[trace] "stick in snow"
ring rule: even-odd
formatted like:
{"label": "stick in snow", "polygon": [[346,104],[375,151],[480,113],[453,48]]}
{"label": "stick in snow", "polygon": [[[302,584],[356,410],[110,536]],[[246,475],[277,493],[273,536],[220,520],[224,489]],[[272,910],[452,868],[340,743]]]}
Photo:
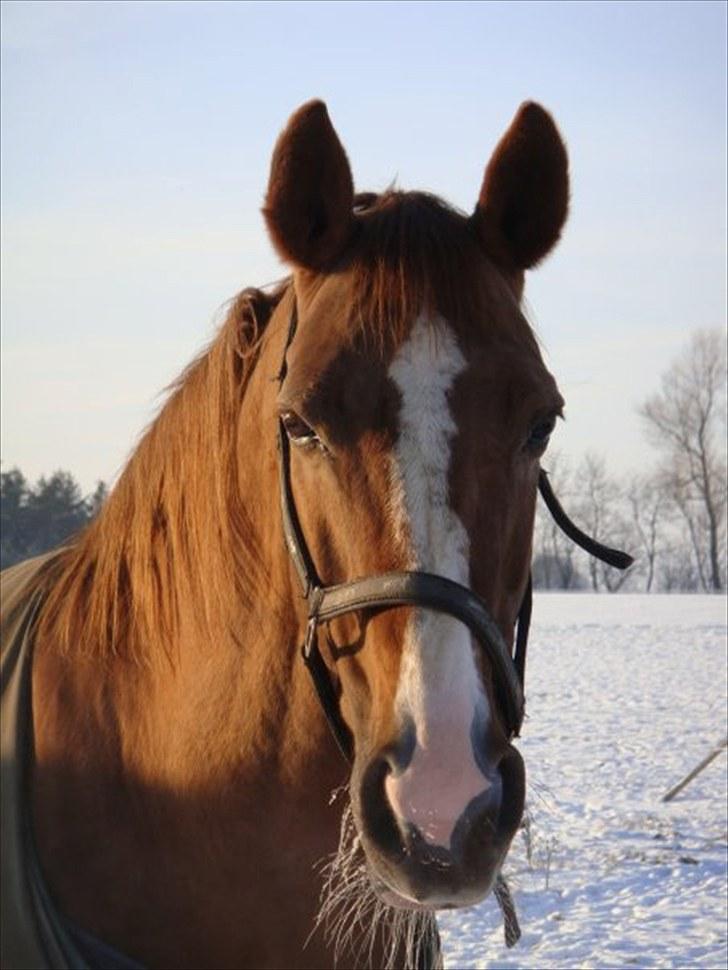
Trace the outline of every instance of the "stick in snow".
{"label": "stick in snow", "polygon": [[711,762],[728,746],[728,738],[726,738],[717,746],[682,780],[662,797],[662,802],[669,802],[685,787]]}

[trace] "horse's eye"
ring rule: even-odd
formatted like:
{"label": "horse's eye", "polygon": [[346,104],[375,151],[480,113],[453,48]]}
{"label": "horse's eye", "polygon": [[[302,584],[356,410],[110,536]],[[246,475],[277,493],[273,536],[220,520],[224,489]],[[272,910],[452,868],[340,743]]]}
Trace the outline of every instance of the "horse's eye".
{"label": "horse's eye", "polygon": [[303,420],[299,415],[292,411],[288,410],[281,413],[281,419],[289,439],[294,444],[298,446],[304,446],[320,442],[314,429]]}
{"label": "horse's eye", "polygon": [[547,446],[551,435],[554,429],[556,420],[554,415],[540,420],[532,427],[528,438],[527,445],[528,450],[535,452],[543,452]]}

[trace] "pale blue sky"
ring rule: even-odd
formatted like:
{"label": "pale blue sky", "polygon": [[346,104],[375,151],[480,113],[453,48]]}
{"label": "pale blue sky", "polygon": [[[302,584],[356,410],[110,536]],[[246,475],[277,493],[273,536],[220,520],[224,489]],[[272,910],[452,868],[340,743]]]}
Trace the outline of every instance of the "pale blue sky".
{"label": "pale blue sky", "polygon": [[220,306],[241,287],[277,279],[284,271],[271,251],[259,213],[273,142],[292,111],[309,97],[323,97],[348,152],[358,189],[384,189],[395,177],[402,188],[430,189],[466,210],[473,208],[489,153],[523,98],[537,99],[552,111],[569,146],[573,181],[572,215],[559,250],[528,280],[527,299],[549,362],[567,400],[567,422],[557,431],[556,446],[575,460],[588,448],[604,454],[615,473],[643,469],[652,460],[634,412],[694,328],[726,325],[726,5],[722,3],[83,3],[2,3],[2,468],[17,464],[32,478],[61,466],[71,470],[88,490],[97,478],[113,479],[160,400],[158,393],[211,336]]}

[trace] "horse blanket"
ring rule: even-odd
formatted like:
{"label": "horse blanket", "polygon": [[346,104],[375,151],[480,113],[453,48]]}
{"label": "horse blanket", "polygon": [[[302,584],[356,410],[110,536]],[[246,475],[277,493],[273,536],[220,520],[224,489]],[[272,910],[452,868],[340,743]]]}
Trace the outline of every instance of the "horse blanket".
{"label": "horse blanket", "polygon": [[31,701],[31,664],[34,627],[44,596],[43,586],[34,583],[34,592],[28,593],[29,584],[59,555],[57,551],[26,561],[2,572],[1,579],[0,640],[0,688],[1,706],[0,729],[1,771],[0,801],[2,817],[0,879],[0,965],[7,970],[90,968],[86,950],[79,948],[77,931],[58,910],[46,886],[34,846],[28,792],[28,779],[33,753]]}

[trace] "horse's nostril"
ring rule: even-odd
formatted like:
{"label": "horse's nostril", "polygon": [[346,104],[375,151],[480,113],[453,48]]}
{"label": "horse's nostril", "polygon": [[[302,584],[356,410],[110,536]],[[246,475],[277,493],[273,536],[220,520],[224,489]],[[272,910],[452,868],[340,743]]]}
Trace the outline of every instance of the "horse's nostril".
{"label": "horse's nostril", "polygon": [[499,763],[498,770],[502,783],[502,796],[499,814],[497,819],[499,835],[511,839],[521,821],[525,799],[525,773],[523,760],[516,748],[510,747]]}
{"label": "horse's nostril", "polygon": [[454,852],[463,852],[468,841],[473,837],[488,845],[498,834],[503,798],[503,785],[501,776],[497,773],[486,781],[487,787],[471,800],[459,818],[452,835],[451,846]]}
{"label": "horse's nostril", "polygon": [[387,766],[388,772],[396,777],[404,772],[410,764],[416,745],[416,731],[414,722],[411,718],[407,718],[402,725],[397,739],[383,751],[382,756]]}

